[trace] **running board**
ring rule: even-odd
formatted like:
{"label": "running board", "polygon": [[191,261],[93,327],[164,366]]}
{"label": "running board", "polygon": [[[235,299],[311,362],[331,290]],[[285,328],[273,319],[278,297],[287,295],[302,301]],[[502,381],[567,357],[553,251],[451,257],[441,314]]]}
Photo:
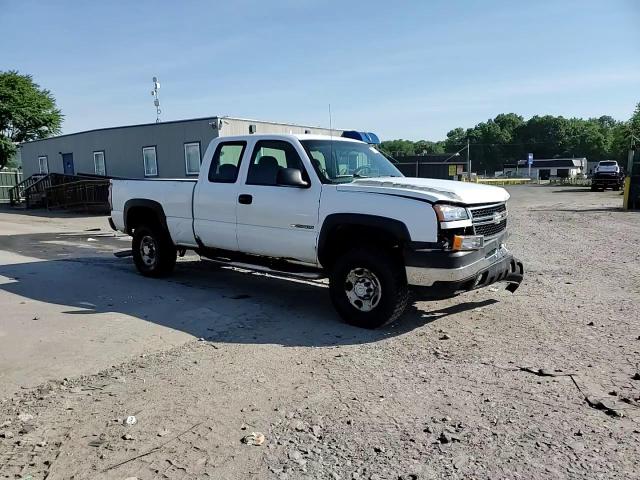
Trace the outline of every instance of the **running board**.
{"label": "running board", "polygon": [[309,270],[307,271],[303,270],[295,271],[280,270],[261,265],[235,261],[206,257],[202,259],[215,263],[219,265],[243,269],[283,276],[292,277],[310,280],[314,280],[323,278],[326,276],[321,272],[317,272]]}

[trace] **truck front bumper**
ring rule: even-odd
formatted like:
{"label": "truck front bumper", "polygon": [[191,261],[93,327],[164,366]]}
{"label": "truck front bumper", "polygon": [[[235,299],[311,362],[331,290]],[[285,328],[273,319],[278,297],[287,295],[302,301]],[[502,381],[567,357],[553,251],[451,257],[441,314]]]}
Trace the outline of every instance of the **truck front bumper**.
{"label": "truck front bumper", "polygon": [[431,296],[438,296],[443,297],[455,295],[459,293],[485,287],[498,282],[503,282],[507,283],[506,289],[513,292],[518,288],[523,279],[524,273],[523,264],[510,253],[501,241],[502,237],[486,244],[484,248],[476,251],[458,252],[450,252],[434,249],[408,248],[405,252],[405,265],[408,284],[415,287],[428,287],[425,291]]}

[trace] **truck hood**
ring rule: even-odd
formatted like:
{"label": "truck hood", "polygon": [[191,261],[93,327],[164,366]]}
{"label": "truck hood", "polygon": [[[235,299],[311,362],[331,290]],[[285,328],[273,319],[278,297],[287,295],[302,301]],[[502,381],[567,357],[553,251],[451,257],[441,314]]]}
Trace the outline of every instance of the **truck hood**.
{"label": "truck hood", "polygon": [[339,184],[336,190],[347,192],[359,192],[409,197],[432,202],[447,202],[460,203],[466,205],[505,202],[510,196],[504,188],[474,183],[434,179],[399,177],[381,177],[377,178],[369,178],[357,179],[350,183]]}

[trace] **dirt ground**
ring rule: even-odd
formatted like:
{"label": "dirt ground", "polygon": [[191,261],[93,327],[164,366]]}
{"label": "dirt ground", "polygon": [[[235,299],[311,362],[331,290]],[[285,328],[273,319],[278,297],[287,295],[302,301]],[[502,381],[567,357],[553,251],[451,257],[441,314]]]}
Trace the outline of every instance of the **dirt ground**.
{"label": "dirt ground", "polygon": [[[116,259],[111,252],[127,247],[127,240],[108,231],[103,217],[44,216],[0,212],[0,478],[63,479],[300,479],[559,479],[640,478],[640,213],[620,211],[621,199],[617,192],[593,193],[577,188],[529,186],[511,188],[509,248],[525,263],[526,280],[515,295],[494,287],[442,301],[415,301],[405,317],[380,331],[364,331],[342,324],[330,306],[326,286],[213,267],[191,255],[180,260],[175,275],[167,280],[149,280],[136,274],[130,259]],[[240,441],[255,432],[265,442],[258,446]]]}

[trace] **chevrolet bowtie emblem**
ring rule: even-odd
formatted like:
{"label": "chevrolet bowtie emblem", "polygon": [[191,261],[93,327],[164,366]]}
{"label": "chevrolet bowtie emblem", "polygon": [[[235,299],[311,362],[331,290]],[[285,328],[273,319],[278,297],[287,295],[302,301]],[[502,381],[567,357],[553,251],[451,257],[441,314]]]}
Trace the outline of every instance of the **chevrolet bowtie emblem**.
{"label": "chevrolet bowtie emblem", "polygon": [[506,213],[502,212],[495,212],[493,216],[493,221],[495,224],[499,224],[506,216]]}

